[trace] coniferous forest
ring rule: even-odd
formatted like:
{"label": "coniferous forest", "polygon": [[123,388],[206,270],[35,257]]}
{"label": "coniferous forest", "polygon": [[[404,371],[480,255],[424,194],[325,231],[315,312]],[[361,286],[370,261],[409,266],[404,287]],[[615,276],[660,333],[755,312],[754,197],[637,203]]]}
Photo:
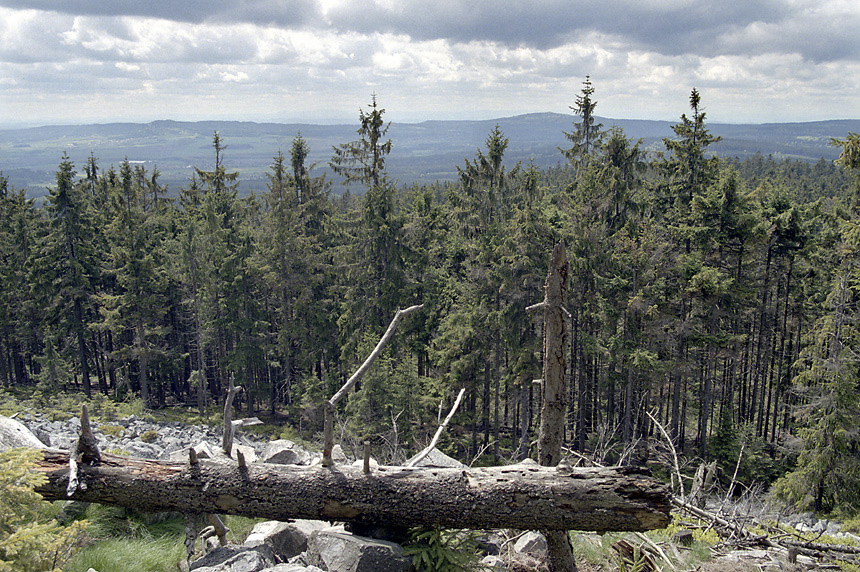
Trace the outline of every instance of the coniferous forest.
{"label": "coniferous forest", "polygon": [[386,159],[397,143],[386,136],[388,118],[375,97],[360,115],[356,138],[333,149],[330,169],[348,185],[344,191],[305,162],[310,149],[299,133],[285,150],[273,150],[267,193],[238,196],[238,173],[230,168],[230,142],[213,133],[211,164],[199,166],[183,188],[165,189],[157,171],[130,164],[100,165],[97,148],[83,166],[60,157],[54,185],[41,205],[0,179],[0,384],[52,394],[61,390],[141,400],[151,409],[182,404],[204,413],[220,408],[231,374],[246,390],[235,402],[243,414],[277,414],[304,435],[322,431],[322,405],[367,357],[399,307],[425,305],[403,322],[384,354],[338,409],[339,431],[395,456],[405,447],[426,443],[461,387],[467,391],[442,448],[461,459],[497,464],[533,454],[539,418],[542,331],[539,317],[525,309],[541,300],[552,246],[563,240],[570,261],[566,447],[609,463],[646,463],[655,459],[644,438],[658,435],[657,420],[685,456],[715,461],[730,474],[739,458],[738,480],[772,483],[787,500],[818,509],[860,508],[860,322],[860,135],[846,133],[839,162],[810,164],[759,156],[741,161],[714,156],[700,94],[694,89],[662,153],[646,153],[621,130],[596,124],[594,89],[588,80],[576,100],[560,167],[546,170],[504,161],[508,139],[498,127],[487,135],[485,146],[459,164],[459,182],[403,187],[386,177]]}

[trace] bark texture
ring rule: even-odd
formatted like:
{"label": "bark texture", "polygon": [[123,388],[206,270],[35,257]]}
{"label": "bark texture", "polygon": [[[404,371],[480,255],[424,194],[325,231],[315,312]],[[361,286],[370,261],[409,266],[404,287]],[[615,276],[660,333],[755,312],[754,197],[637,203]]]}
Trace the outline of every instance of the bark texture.
{"label": "bark texture", "polygon": [[[123,506],[150,512],[170,511],[229,514],[286,521],[292,519],[318,519],[390,526],[438,525],[455,528],[501,528],[553,530],[640,531],[664,527],[669,523],[670,499],[667,487],[640,469],[626,467],[573,469],[541,467],[531,464],[471,469],[380,467],[365,475],[360,467],[314,467],[256,464],[245,467],[202,460],[195,464],[149,460],[104,454],[97,465],[80,464],[79,477],[84,484],[69,499]],[[48,475],[48,482],[36,490],[49,500],[65,500],[69,458],[66,452],[47,449],[37,469]]]}
{"label": "bark texture", "polygon": [[[554,245],[550,267],[545,284],[543,386],[540,431],[538,445],[538,455],[541,466],[556,467],[561,459],[567,390],[565,375],[566,369],[567,323],[563,306],[568,296],[568,277],[569,267],[563,242]],[[568,532],[564,530],[549,530],[544,527],[543,532],[546,539],[551,572],[576,572],[577,569]]]}

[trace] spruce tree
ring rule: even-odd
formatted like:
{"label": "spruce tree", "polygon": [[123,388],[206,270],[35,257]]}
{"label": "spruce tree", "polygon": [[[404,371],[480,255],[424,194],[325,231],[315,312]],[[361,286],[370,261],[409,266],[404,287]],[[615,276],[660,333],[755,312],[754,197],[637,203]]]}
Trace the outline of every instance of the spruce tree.
{"label": "spruce tree", "polygon": [[94,322],[95,306],[94,296],[99,275],[99,232],[93,223],[92,205],[85,189],[85,184],[75,180],[74,165],[65,155],[56,174],[56,185],[50,188],[46,208],[48,219],[47,234],[41,239],[32,269],[32,280],[42,304],[48,323],[57,327],[59,331],[75,339],[77,343],[77,362],[85,394],[91,397],[90,365],[89,361],[90,351],[87,344],[90,324]]}
{"label": "spruce tree", "polygon": [[602,144],[605,134],[601,129],[603,124],[595,123],[594,111],[598,102],[592,98],[595,90],[590,80],[590,76],[586,76],[581,93],[576,97],[575,106],[570,106],[571,110],[581,118],[581,122],[577,123],[573,132],[563,132],[564,136],[572,145],[569,149],[559,149],[572,165],[576,167],[577,171],[591,160]]}

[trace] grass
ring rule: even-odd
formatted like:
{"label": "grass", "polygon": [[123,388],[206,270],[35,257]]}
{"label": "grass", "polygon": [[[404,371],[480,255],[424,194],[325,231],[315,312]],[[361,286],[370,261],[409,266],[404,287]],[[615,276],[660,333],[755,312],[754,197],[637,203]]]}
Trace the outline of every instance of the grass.
{"label": "grass", "polygon": [[103,572],[175,572],[178,563],[185,558],[185,548],[183,542],[175,537],[167,536],[153,539],[131,538],[111,538],[90,544],[73,557],[67,566],[66,572],[85,572],[91,568]]}
{"label": "grass", "polygon": [[[185,545],[184,518],[174,513],[150,514],[137,513],[117,507],[92,504],[87,508],[86,517],[89,524],[87,531],[89,543],[71,559],[66,568],[66,572],[85,572],[91,568],[103,572],[176,572],[178,563],[185,559]],[[232,543],[241,544],[259,519],[227,516],[222,519],[229,529],[228,540]]]}

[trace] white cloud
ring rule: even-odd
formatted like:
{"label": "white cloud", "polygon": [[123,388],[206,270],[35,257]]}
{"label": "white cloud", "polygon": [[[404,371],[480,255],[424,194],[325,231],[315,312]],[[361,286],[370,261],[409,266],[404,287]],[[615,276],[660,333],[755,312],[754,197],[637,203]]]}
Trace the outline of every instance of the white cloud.
{"label": "white cloud", "polygon": [[273,0],[154,2],[68,0],[61,4],[40,0],[13,0],[0,7],[0,74],[6,87],[0,94],[0,111],[25,109],[35,117],[81,116],[81,108],[148,120],[167,110],[173,115],[215,113],[216,106],[199,105],[218,93],[217,112],[246,117],[249,109],[283,110],[283,116],[334,115],[351,118],[375,90],[394,120],[539,111],[567,112],[588,73],[596,85],[599,115],[673,119],[686,110],[688,91],[694,86],[702,90],[710,117],[777,120],[808,118],[811,108],[821,117],[857,114],[860,11],[855,0],[727,0],[710,4],[691,0],[608,0],[597,5],[580,0],[465,2],[458,0],[298,0],[286,3]]}

